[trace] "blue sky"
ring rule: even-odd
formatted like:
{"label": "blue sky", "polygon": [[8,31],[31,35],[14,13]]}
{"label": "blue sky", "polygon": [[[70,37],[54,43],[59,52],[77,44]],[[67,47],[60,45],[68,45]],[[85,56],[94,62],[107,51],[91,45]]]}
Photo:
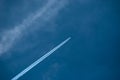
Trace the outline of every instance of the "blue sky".
{"label": "blue sky", "polygon": [[119,80],[120,71],[119,66],[120,68],[120,59],[119,61],[120,53],[120,30],[120,26],[119,22],[120,17],[119,13],[119,1],[117,0],[59,0],[9,0],[1,0],[0,3],[0,80],[9,80],[28,66],[43,55],[49,51],[64,40],[69,37],[71,37],[71,40],[44,61],[35,67],[30,71],[20,78],[19,80],[76,80]]}

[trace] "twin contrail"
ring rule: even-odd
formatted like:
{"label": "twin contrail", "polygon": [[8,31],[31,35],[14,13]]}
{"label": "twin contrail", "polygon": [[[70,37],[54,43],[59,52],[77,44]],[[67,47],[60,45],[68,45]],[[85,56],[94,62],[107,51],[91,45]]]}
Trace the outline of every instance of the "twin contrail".
{"label": "twin contrail", "polygon": [[61,43],[57,46],[48,52],[37,60],[25,69],[17,75],[10,80],[17,80],[30,70],[41,62],[49,56],[54,52],[61,47],[71,39],[71,37],[68,38]]}
{"label": "twin contrail", "polygon": [[56,16],[59,11],[60,10],[65,6],[67,2],[66,1],[68,0],[48,0],[46,4],[41,8],[34,13],[33,13],[23,20],[22,23],[17,26],[16,26],[13,28],[5,31],[2,35],[1,37],[0,35],[0,55],[4,53],[9,50],[12,46],[20,37],[20,36],[24,35],[24,32],[28,32],[26,31],[30,29],[29,28],[34,28],[32,29],[36,28],[32,26],[32,27],[29,26],[36,21],[38,19],[40,19],[40,27],[41,25],[41,24],[45,24],[45,20],[47,20],[54,19],[52,18]]}

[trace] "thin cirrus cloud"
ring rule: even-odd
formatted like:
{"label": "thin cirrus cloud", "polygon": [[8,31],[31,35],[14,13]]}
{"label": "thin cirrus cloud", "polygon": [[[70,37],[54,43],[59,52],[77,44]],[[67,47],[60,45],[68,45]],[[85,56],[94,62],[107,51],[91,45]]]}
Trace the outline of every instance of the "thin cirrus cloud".
{"label": "thin cirrus cloud", "polygon": [[62,8],[64,8],[67,2],[67,0],[66,1],[62,0],[48,0],[46,4],[41,8],[34,13],[30,13],[32,14],[30,15],[22,21],[22,23],[8,30],[5,30],[2,34],[0,41],[0,56],[4,53],[11,49],[13,45],[13,44],[17,42],[17,39],[18,41],[23,34],[24,36],[24,32],[26,32],[31,28],[36,28],[31,26],[30,25],[36,21],[38,18],[40,22],[40,25],[45,24],[46,20],[48,21],[54,18]]}

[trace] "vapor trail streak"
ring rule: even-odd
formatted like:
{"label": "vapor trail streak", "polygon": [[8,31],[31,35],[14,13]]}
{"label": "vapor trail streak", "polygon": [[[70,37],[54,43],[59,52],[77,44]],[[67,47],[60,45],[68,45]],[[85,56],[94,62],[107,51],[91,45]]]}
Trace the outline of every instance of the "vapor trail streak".
{"label": "vapor trail streak", "polygon": [[20,36],[24,35],[24,32],[28,32],[26,31],[29,30],[31,28],[36,28],[34,27],[28,27],[33,23],[39,18],[40,18],[40,20],[41,24],[39,25],[44,24],[45,24],[45,23],[44,19],[48,19],[51,20],[51,18],[55,17],[56,13],[65,6],[66,2],[63,0],[48,0],[48,2],[41,8],[34,13],[33,13],[23,20],[22,23],[17,26],[16,26],[13,28],[9,30],[6,30],[3,34],[0,40],[0,55],[1,55],[10,49],[15,42],[20,38]]}
{"label": "vapor trail streak", "polygon": [[68,38],[61,43],[57,46],[51,50],[41,57],[36,61],[29,66],[17,75],[10,80],[16,80],[20,78],[21,77],[30,70],[41,62],[49,56],[54,52],[61,47],[71,39],[71,37]]}

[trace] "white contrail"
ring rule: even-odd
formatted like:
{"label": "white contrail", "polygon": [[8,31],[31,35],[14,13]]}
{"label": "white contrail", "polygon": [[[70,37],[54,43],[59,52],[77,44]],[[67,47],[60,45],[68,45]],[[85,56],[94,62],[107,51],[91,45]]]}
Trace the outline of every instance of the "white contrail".
{"label": "white contrail", "polygon": [[0,41],[0,56],[3,52],[4,53],[9,50],[16,41],[17,40],[25,33],[23,32],[28,32],[26,31],[30,29],[28,28],[36,28],[34,27],[28,27],[39,18],[40,18],[40,22],[41,24],[39,25],[44,24],[44,20],[46,19],[50,19],[49,20],[54,17],[55,17],[56,13],[65,6],[66,2],[66,0],[48,0],[48,2],[44,5],[46,6],[44,6],[33,14],[29,16],[27,17],[29,18],[24,19],[22,23],[20,25],[16,26],[13,28],[9,30],[6,30],[2,35],[0,38],[1,38]]}
{"label": "white contrail", "polygon": [[49,56],[58,49],[66,43],[72,38],[70,37],[68,38],[57,46],[48,52],[36,61],[29,66],[17,75],[10,80],[16,80],[20,78],[21,77],[30,70],[41,62]]}

